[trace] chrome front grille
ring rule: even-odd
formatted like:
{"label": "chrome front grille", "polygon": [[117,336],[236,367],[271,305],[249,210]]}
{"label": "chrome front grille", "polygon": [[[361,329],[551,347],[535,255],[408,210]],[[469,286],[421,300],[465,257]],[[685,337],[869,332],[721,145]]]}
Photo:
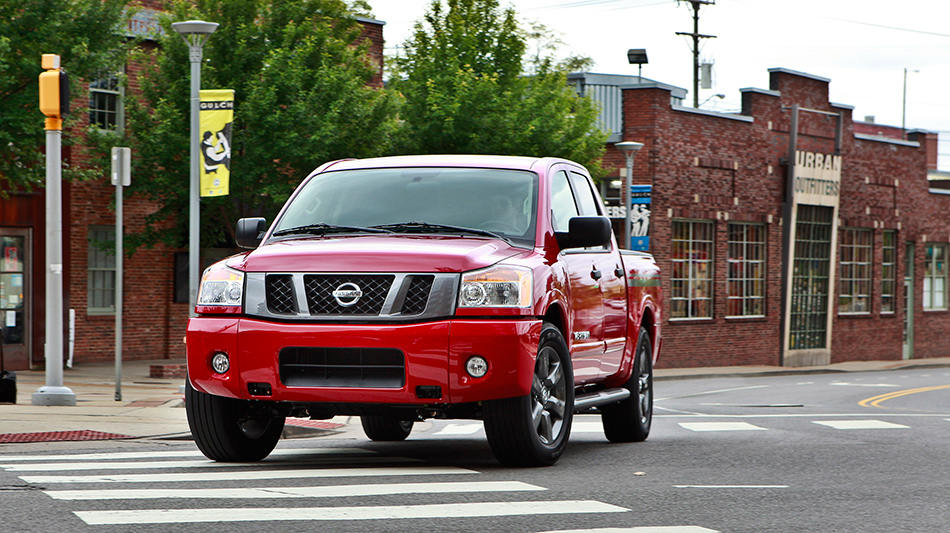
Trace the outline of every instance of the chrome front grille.
{"label": "chrome front grille", "polygon": [[452,315],[454,312],[460,274],[430,273],[260,273],[246,273],[245,311],[246,315],[285,320],[372,321],[415,321]]}
{"label": "chrome front grille", "polygon": [[[373,316],[379,315],[392,286],[394,275],[350,275],[342,274],[336,275],[312,274],[304,276],[304,286],[310,314],[314,316],[331,315]],[[357,297],[353,296],[341,297],[335,293],[348,290],[361,294]]]}
{"label": "chrome front grille", "polygon": [[268,275],[266,279],[267,305],[269,310],[273,313],[283,315],[295,313],[293,283],[291,275]]}
{"label": "chrome front grille", "polygon": [[412,277],[405,299],[402,306],[402,313],[405,315],[417,315],[423,313],[426,307],[433,282],[433,276],[420,275]]}

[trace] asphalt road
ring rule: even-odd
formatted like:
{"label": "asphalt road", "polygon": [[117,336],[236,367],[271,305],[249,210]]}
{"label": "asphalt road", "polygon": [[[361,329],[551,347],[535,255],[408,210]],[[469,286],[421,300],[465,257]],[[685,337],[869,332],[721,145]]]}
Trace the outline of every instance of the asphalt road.
{"label": "asphalt road", "polygon": [[544,531],[593,530],[653,532],[754,531],[946,531],[950,522],[950,368],[864,373],[714,378],[657,382],[654,427],[647,443],[611,444],[605,441],[596,416],[578,416],[568,450],[555,467],[511,470],[495,463],[478,422],[442,421],[420,423],[405,443],[373,443],[363,437],[357,422],[344,431],[317,438],[283,440],[270,458],[254,465],[221,465],[203,460],[191,442],[142,440],[129,442],[63,443],[0,450],[0,521],[6,531],[232,531],[240,527],[261,531],[310,531],[319,527],[330,531]]}

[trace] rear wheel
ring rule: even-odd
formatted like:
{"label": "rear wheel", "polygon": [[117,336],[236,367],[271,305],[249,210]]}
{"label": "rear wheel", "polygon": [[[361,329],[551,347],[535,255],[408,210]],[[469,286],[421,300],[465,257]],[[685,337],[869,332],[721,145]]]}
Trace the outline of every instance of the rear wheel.
{"label": "rear wheel", "polygon": [[541,332],[531,392],[526,396],[484,402],[483,411],[485,428],[489,444],[495,457],[503,464],[510,466],[547,466],[555,463],[566,448],[572,423],[574,392],[571,362],[567,346],[559,330],[551,324],[545,324]]}
{"label": "rear wheel", "polygon": [[633,372],[624,387],[631,391],[631,396],[620,402],[601,406],[602,422],[607,439],[612,442],[638,442],[646,440],[651,428],[653,404],[652,359],[652,346],[650,338],[645,328],[641,327],[636,347]]}
{"label": "rear wheel", "polygon": [[251,462],[263,459],[275,448],[284,427],[285,417],[276,416],[260,404],[249,401],[217,396],[195,390],[186,378],[185,399],[187,419],[194,439],[200,451],[210,459],[223,462]]}
{"label": "rear wheel", "polygon": [[376,441],[404,441],[409,435],[413,426],[414,422],[410,420],[406,421],[384,416],[374,415],[362,415],[360,418],[364,432],[369,439]]}

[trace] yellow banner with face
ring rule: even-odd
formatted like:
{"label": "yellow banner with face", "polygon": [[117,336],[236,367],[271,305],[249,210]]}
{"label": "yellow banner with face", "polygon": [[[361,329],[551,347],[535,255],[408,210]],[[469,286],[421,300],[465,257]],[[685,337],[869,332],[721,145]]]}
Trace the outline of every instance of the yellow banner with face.
{"label": "yellow banner with face", "polygon": [[199,107],[201,167],[200,176],[200,196],[207,197],[228,195],[231,159],[231,134],[233,119],[234,89],[219,89],[217,90],[201,90]]}

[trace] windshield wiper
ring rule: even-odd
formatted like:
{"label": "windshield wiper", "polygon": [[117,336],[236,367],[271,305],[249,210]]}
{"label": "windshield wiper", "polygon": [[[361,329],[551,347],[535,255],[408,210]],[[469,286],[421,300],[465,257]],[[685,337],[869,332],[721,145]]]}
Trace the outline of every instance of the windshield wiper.
{"label": "windshield wiper", "polygon": [[489,237],[499,239],[511,243],[508,237],[487,230],[457,226],[440,224],[436,224],[419,221],[410,222],[370,226],[374,229],[412,233],[459,233]]}
{"label": "windshield wiper", "polygon": [[277,230],[271,235],[278,236],[298,234],[307,234],[322,235],[330,233],[348,233],[352,232],[375,233],[392,233],[390,230],[376,227],[369,228],[365,227],[338,225],[334,225],[322,223],[318,223]]}

